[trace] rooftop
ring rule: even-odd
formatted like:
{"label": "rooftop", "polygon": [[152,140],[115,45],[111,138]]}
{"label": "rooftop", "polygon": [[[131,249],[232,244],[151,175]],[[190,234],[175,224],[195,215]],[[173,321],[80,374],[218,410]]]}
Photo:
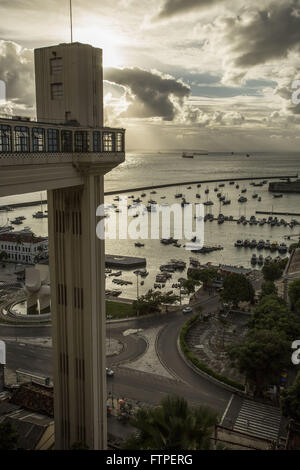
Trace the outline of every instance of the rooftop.
{"label": "rooftop", "polygon": [[2,233],[4,234],[0,234],[0,241],[9,242],[20,243],[26,243],[35,244],[47,241],[47,238],[43,237],[37,237],[31,234],[27,233],[23,234],[17,233]]}

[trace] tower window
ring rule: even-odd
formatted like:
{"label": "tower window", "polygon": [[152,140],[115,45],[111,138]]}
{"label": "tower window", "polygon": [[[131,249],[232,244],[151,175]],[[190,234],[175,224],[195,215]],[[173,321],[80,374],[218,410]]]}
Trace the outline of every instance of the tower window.
{"label": "tower window", "polygon": [[63,72],[62,71],[62,58],[52,58],[54,59],[50,59],[50,67],[51,73],[52,75]]}
{"label": "tower window", "polygon": [[88,141],[87,132],[85,131],[76,131],[75,134],[75,152],[88,152]]}
{"label": "tower window", "polygon": [[44,129],[40,128],[32,128],[32,133],[33,151],[36,152],[41,152],[45,151],[45,146]]}
{"label": "tower window", "polygon": [[99,131],[94,131],[93,136],[93,148],[94,152],[101,152],[101,135]]}
{"label": "tower window", "polygon": [[124,137],[123,133],[119,132],[117,133],[116,134],[116,152],[123,152],[124,150]]}
{"label": "tower window", "polygon": [[20,126],[16,126],[14,129],[15,149],[16,152],[29,152],[29,129],[26,127]]}
{"label": "tower window", "polygon": [[10,152],[11,150],[11,130],[10,126],[4,125],[0,125],[0,152]]}
{"label": "tower window", "polygon": [[54,100],[61,100],[63,96],[63,84],[61,83],[54,83],[56,84],[51,84],[51,99]]}
{"label": "tower window", "polygon": [[61,132],[61,140],[62,152],[72,152],[73,150],[73,138],[72,131],[69,131],[65,130]]}
{"label": "tower window", "polygon": [[111,152],[115,151],[115,147],[114,134],[111,132],[103,132],[103,151],[106,152]]}
{"label": "tower window", "polygon": [[49,129],[47,130],[48,146],[48,152],[59,152],[59,134],[58,130],[54,129]]}

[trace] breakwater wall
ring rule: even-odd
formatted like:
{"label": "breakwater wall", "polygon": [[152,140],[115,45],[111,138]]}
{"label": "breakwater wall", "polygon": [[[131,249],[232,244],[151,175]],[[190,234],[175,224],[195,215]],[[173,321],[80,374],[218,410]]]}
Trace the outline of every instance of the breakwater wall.
{"label": "breakwater wall", "polygon": [[[280,179],[297,178],[297,175],[279,175],[275,176],[246,177],[216,179],[196,180],[172,183],[168,183],[157,185],[145,186],[126,189],[110,191],[104,193],[105,196],[115,195],[141,191],[172,187],[195,184],[207,184],[214,183],[236,181],[234,182],[245,181],[254,181],[263,180]],[[18,203],[8,204],[0,206],[0,210],[11,209],[41,205],[41,200],[37,201],[20,202]],[[47,204],[47,200],[43,200],[42,204]]]}

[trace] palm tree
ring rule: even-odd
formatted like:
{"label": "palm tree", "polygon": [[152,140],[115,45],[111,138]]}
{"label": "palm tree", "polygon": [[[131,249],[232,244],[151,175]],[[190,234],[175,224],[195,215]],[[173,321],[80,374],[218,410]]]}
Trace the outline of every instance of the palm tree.
{"label": "palm tree", "polygon": [[217,422],[217,416],[211,409],[202,406],[195,409],[191,409],[184,398],[169,396],[162,400],[161,405],[153,409],[140,409],[130,423],[138,430],[124,443],[123,449],[130,450],[163,450],[168,451],[191,450],[206,450],[210,448],[212,432],[214,426]]}

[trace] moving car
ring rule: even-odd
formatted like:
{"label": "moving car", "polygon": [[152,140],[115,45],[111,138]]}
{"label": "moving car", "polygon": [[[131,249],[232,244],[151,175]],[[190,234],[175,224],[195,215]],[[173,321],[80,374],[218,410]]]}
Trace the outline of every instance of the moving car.
{"label": "moving car", "polygon": [[183,313],[184,314],[188,314],[193,312],[193,311],[191,307],[185,307],[185,309],[184,307],[182,311]]}

